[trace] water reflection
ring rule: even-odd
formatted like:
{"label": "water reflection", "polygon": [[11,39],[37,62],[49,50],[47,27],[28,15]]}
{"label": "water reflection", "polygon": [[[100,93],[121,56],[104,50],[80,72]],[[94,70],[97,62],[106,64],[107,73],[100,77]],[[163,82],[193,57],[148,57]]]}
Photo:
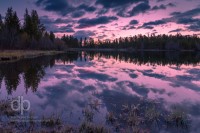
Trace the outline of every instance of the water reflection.
{"label": "water reflection", "polygon": [[[150,99],[159,101],[162,114],[163,113],[170,110],[168,109],[174,104],[184,105],[185,109],[192,120],[191,132],[200,131],[198,124],[200,124],[200,114],[199,110],[200,100],[200,75],[199,71],[200,53],[168,52],[136,52],[132,53],[128,52],[69,52],[69,53],[53,56],[46,56],[33,59],[26,59],[11,63],[0,63],[0,71],[1,99],[10,96],[14,97],[20,95],[24,95],[26,99],[30,100],[33,111],[40,112],[37,114],[50,114],[55,111],[58,112],[64,112],[68,114],[64,117],[72,124],[76,124],[80,122],[80,118],[83,117],[82,111],[91,101],[91,99],[96,99],[102,104],[94,121],[98,123],[106,123],[105,119],[107,112],[114,112],[119,115],[120,113],[122,105],[131,104],[137,105],[139,103],[146,106],[149,102],[143,102]],[[158,132],[158,130],[151,129],[153,131]]]}
{"label": "water reflection", "polygon": [[[24,82],[24,87],[26,90],[26,94],[30,88],[33,91],[31,92],[36,92],[41,80],[45,75],[46,74],[45,71],[46,68],[52,68],[55,64],[55,62],[59,60],[60,61],[65,64],[66,63],[72,63],[73,61],[78,59],[78,55],[77,53],[73,54],[69,54],[53,56],[45,56],[32,59],[26,59],[22,60],[12,63],[1,63],[0,66],[0,85],[2,84],[3,78],[4,80],[7,91],[8,94],[12,94],[13,91],[16,91],[17,87],[21,82],[22,79]],[[22,76],[22,78],[19,77]]]}

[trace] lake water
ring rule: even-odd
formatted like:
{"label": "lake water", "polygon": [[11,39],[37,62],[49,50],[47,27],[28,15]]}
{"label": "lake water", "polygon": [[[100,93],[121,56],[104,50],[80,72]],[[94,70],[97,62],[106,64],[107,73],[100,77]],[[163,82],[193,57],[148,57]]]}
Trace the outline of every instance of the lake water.
{"label": "lake water", "polygon": [[[84,114],[84,110],[92,104],[94,108],[98,108],[94,112],[93,122],[97,124],[101,124],[114,129],[113,125],[108,123],[106,119],[108,112],[113,112],[118,118],[121,114],[122,107],[126,106],[141,104],[137,106],[148,107],[152,102],[156,102],[158,105],[157,111],[163,114],[170,111],[173,107],[180,108],[188,116],[188,123],[187,128],[182,128],[177,126],[165,127],[162,121],[157,127],[148,124],[139,126],[147,131],[154,132],[188,132],[195,133],[200,132],[200,57],[200,53],[159,52],[134,52],[136,53],[122,52],[68,52],[70,53],[53,56],[46,56],[33,59],[26,59],[11,63],[0,63],[0,99],[14,98],[20,96],[30,101],[31,107],[28,112],[34,112],[35,117],[39,119],[44,115],[51,115],[55,113],[62,116],[63,121],[72,125],[78,125],[82,121]],[[120,126],[123,129],[127,126],[123,120],[119,120]]]}

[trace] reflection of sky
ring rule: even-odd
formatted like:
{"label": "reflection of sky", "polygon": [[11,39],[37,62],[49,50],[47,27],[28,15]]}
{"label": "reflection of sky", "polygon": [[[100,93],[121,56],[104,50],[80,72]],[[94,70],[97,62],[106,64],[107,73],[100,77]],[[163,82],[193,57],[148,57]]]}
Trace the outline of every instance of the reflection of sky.
{"label": "reflection of sky", "polygon": [[[29,92],[26,96],[22,81],[12,96],[14,97],[19,95],[23,95],[27,99],[31,101],[31,109],[41,113],[38,114],[50,114],[53,112],[57,112],[61,113],[63,111],[67,112],[70,122],[75,123],[78,121],[83,109],[91,99],[98,99],[102,104],[102,109],[101,107],[102,114],[97,115],[98,118],[104,118],[106,110],[109,110],[107,106],[109,99],[113,102],[112,98],[114,99],[123,97],[122,101],[128,100],[128,98],[141,97],[149,99],[155,99],[162,100],[166,107],[168,107],[173,104],[186,104],[186,107],[190,108],[190,112],[197,113],[196,119],[200,119],[198,110],[192,110],[199,107],[196,106],[200,104],[200,86],[199,82],[200,76],[199,70],[200,66],[181,65],[178,69],[176,66],[142,65],[127,63],[120,61],[116,61],[113,59],[108,59],[102,58],[100,59],[94,58],[94,60],[88,61],[76,61],[73,63],[65,65],[59,62],[52,68],[47,68],[45,76],[38,87],[38,91],[34,93]],[[1,94],[5,99],[7,95],[6,93],[5,84],[2,84],[3,88]],[[73,120],[70,118],[73,111]],[[124,103],[123,102],[119,103],[115,103],[120,105]]]}

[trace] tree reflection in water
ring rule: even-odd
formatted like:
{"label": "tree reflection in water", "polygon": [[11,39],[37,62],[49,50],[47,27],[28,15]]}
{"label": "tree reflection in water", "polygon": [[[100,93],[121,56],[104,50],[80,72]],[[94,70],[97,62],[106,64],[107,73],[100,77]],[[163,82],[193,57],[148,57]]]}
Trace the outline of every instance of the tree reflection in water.
{"label": "tree reflection in water", "polygon": [[41,80],[45,75],[45,69],[49,67],[53,67],[55,64],[55,62],[61,62],[65,64],[72,63],[72,62],[77,60],[82,61],[87,61],[87,58],[91,60],[95,57],[100,58],[104,57],[105,58],[112,58],[119,61],[123,61],[140,65],[149,63],[152,65],[175,65],[179,66],[183,64],[185,65],[189,65],[191,64],[196,65],[199,63],[200,59],[200,55],[199,53],[189,52],[69,52],[66,54],[62,54],[54,56],[45,56],[32,59],[24,59],[16,62],[10,63],[1,63],[0,66],[0,86],[2,83],[4,79],[5,83],[5,84],[8,94],[12,94],[12,92],[16,90],[22,79],[24,80],[25,88],[27,93],[29,88],[33,91],[31,92],[36,92]]}
{"label": "tree reflection in water", "polygon": [[[51,103],[59,106],[52,106],[54,112],[56,108],[61,108],[72,104],[83,112],[84,122],[81,126],[81,130],[86,131],[85,126],[89,129],[94,128],[99,129],[92,122],[92,117],[99,116],[98,113],[106,115],[105,121],[113,130],[121,128],[129,129],[130,133],[134,128],[134,131],[146,131],[150,130],[156,132],[170,128],[181,128],[181,132],[183,131],[187,132],[189,130],[183,111],[178,109],[172,110],[166,107],[166,100],[161,98],[156,99],[160,102],[158,105],[150,102],[148,98],[149,92],[158,93],[158,95],[162,95],[166,91],[159,88],[155,89],[148,86],[147,87],[133,83],[140,75],[157,80],[170,81],[164,74],[154,73],[151,66],[158,65],[158,66],[171,65],[175,65],[179,67],[182,65],[198,65],[200,60],[200,53],[168,52],[67,52],[69,53],[52,56],[44,56],[32,59],[24,59],[16,62],[4,63],[0,63],[0,85],[3,86],[9,95],[14,96],[17,88],[19,93],[21,93],[20,87],[24,86],[26,93],[30,92],[37,92],[38,99],[36,98],[30,99],[35,108],[39,108],[40,113],[40,105],[42,110],[46,109],[46,113],[51,112]],[[98,66],[102,60],[97,60],[102,58],[126,62],[129,64],[144,65],[144,66],[149,65],[148,70],[135,70],[135,68],[126,71],[124,66],[118,69],[118,65],[112,66],[110,60],[106,60],[110,66],[106,68],[108,66]],[[192,80],[199,79],[197,68],[189,70],[195,76],[175,75],[175,79],[179,80],[183,79],[183,81],[178,83],[178,85]],[[108,70],[104,71],[103,69],[113,69],[115,73],[122,69],[126,75],[129,80],[125,78],[118,81],[121,77],[117,77]],[[199,107],[195,104],[190,107],[191,104],[184,104],[185,108],[190,109],[188,114],[196,113],[197,117],[199,115],[198,111]],[[123,93],[125,87],[129,88],[138,95],[128,95],[130,92]],[[47,88],[39,86],[43,84],[42,80],[47,78],[50,79],[46,83],[48,84]],[[51,77],[57,76],[55,81],[60,81],[55,85],[51,86]],[[113,81],[116,86],[112,88],[104,87]],[[87,99],[87,96],[94,96],[96,99],[89,101],[81,99]],[[94,85],[88,83],[88,80],[94,80]],[[73,111],[75,117],[75,114],[78,118],[76,108]],[[96,88],[103,91],[100,93],[96,92]],[[36,96],[32,93],[26,96]],[[192,91],[197,92],[198,86],[194,90]],[[176,132],[177,130],[172,129],[168,130]],[[44,126],[50,124],[43,122]],[[106,112],[101,111],[105,108],[106,106]],[[186,84],[186,89],[181,89],[186,91],[188,83]],[[177,93],[185,94],[185,91]],[[144,97],[141,100],[139,96]],[[175,96],[169,96],[170,99]],[[130,70],[139,72],[135,73]],[[165,95],[169,95],[167,91]],[[66,103],[71,101],[71,104]],[[2,111],[5,111],[3,106]],[[66,65],[64,64],[73,64],[71,65]],[[76,92],[73,95],[72,92]],[[97,62],[95,65],[94,61]]]}

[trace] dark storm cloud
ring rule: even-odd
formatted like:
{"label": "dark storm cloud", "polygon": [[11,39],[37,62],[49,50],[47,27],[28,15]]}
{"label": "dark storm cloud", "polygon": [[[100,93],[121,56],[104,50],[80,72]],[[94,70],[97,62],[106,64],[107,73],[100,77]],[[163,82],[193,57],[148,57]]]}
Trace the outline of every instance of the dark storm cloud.
{"label": "dark storm cloud", "polygon": [[131,20],[129,24],[131,25],[135,25],[139,23],[137,20]]}
{"label": "dark storm cloud", "polygon": [[63,0],[38,0],[35,2],[38,7],[42,7],[44,10],[48,11],[52,11],[57,13],[63,16],[68,15],[66,14],[72,13],[72,17],[76,18],[79,17],[83,16],[85,12],[93,12],[97,9],[96,8],[92,6],[88,6],[84,4],[82,4],[77,7],[73,5],[72,7],[72,3],[71,1]]}
{"label": "dark storm cloud", "polygon": [[136,20],[131,20],[128,25],[124,26],[121,27],[121,30],[126,30],[135,29],[137,28],[133,25],[137,25],[139,22]]}
{"label": "dark storm cloud", "polygon": [[76,11],[72,13],[71,17],[74,18],[79,18],[85,15],[85,12],[83,11]]}
{"label": "dark storm cloud", "polygon": [[196,22],[198,23],[192,24],[188,27],[187,28],[191,31],[195,31],[196,32],[200,31],[200,21]]}
{"label": "dark storm cloud", "polygon": [[98,36],[98,39],[103,39],[107,37],[107,35],[102,35]]}
{"label": "dark storm cloud", "polygon": [[198,16],[200,13],[200,8],[196,8],[188,11],[182,12],[174,12],[169,15],[172,15],[172,19],[171,17],[172,21],[174,19],[176,19],[176,23],[178,24],[182,24],[186,25],[186,28],[190,31],[198,32],[200,29],[200,19],[194,18],[192,17]]}
{"label": "dark storm cloud", "polygon": [[[67,32],[74,32],[73,28],[72,30],[73,25],[68,23],[71,23],[75,21],[68,19],[52,19],[47,16],[42,16],[41,18],[40,16],[41,23],[44,24],[47,30],[47,31],[60,32],[62,33]],[[58,27],[57,24],[67,24],[69,25],[65,25],[67,26]]]}
{"label": "dark storm cloud", "polygon": [[136,27],[134,26],[130,26],[129,25],[128,30],[132,29],[136,29]]}
{"label": "dark storm cloud", "polygon": [[133,8],[130,12],[129,10],[129,15],[131,16],[135,16],[139,14],[140,13],[144,13],[150,9],[151,8],[148,2],[143,2],[145,3],[141,3],[134,7]]}
{"label": "dark storm cloud", "polygon": [[[156,26],[169,23],[170,22],[172,22],[178,24],[184,24],[189,31],[199,31],[200,29],[200,19],[198,19],[192,18],[199,15],[200,13],[200,8],[197,8],[183,12],[174,12],[170,14],[172,16],[168,18],[164,18],[159,20],[147,22],[145,23],[141,26],[138,28],[153,29],[153,26]],[[173,30],[169,32],[171,33],[174,31],[174,32],[178,32],[175,30]]]}
{"label": "dark storm cloud", "polygon": [[88,38],[96,35],[94,32],[90,31],[80,30],[81,31],[77,31],[73,36],[77,37],[78,39],[82,38],[86,38],[84,37]]}
{"label": "dark storm cloud", "polygon": [[69,24],[64,27],[72,28],[74,26],[71,24]]}
{"label": "dark storm cloud", "polygon": [[167,33],[170,33],[179,32],[183,30],[179,28],[178,29],[172,30]]}
{"label": "dark storm cloud", "polygon": [[105,8],[103,9],[102,9],[99,11],[97,13],[98,17],[100,15],[104,15],[110,10]]}
{"label": "dark storm cloud", "polygon": [[64,26],[59,27],[57,30],[53,31],[55,32],[58,32],[63,33],[68,32],[66,33],[71,33],[75,32],[72,27]]}
{"label": "dark storm cloud", "polygon": [[178,19],[177,23],[180,24],[189,24],[193,23],[200,22],[200,19],[186,18],[181,18],[179,19]]}
{"label": "dark storm cloud", "polygon": [[99,26],[98,28],[100,29],[105,28],[107,27],[105,26]]}
{"label": "dark storm cloud", "polygon": [[94,18],[90,19],[86,18],[81,19],[78,21],[79,25],[77,28],[84,28],[94,26],[101,24],[107,24],[113,21],[118,20],[118,18],[113,16],[108,17],[106,16],[102,16],[98,18]]}
{"label": "dark storm cloud", "polygon": [[57,32],[62,33],[71,33],[75,32],[73,28],[68,26],[67,24],[67,26],[63,26],[59,27],[55,25],[47,25],[46,27],[47,31],[51,31],[55,33],[59,33]]}
{"label": "dark storm cloud", "polygon": [[155,25],[156,26],[160,25],[165,24],[169,21],[163,19],[161,20],[159,20],[147,22],[145,23],[141,26],[139,28],[149,29],[153,29]]}
{"label": "dark storm cloud", "polygon": [[196,16],[200,14],[200,8],[197,8],[183,12],[174,12],[170,14],[171,16],[176,17],[188,17],[188,18]]}
{"label": "dark storm cloud", "polygon": [[[97,4],[99,4],[103,6],[105,10],[103,11],[99,11],[97,14],[99,15],[107,13],[110,10],[108,9],[112,9],[112,12],[116,13],[118,16],[123,17],[129,17],[134,16],[140,13],[143,13],[149,9],[150,9],[149,2],[149,0],[108,0],[110,1],[106,0],[97,0],[96,3]],[[139,4],[137,5],[136,6],[132,8],[133,9],[128,11],[126,10],[133,6],[133,4]]]}
{"label": "dark storm cloud", "polygon": [[143,24],[143,26],[155,26],[163,24],[166,24],[166,21],[162,20],[157,20],[155,21],[151,21]]}
{"label": "dark storm cloud", "polygon": [[40,19],[41,23],[46,25],[53,24],[66,24],[76,22],[74,20],[70,19],[60,19],[62,18],[54,19],[50,18],[47,16],[44,16],[40,17]]}
{"label": "dark storm cloud", "polygon": [[166,7],[175,7],[176,5],[172,3],[168,3],[167,5],[161,4],[162,5],[152,7],[152,10],[164,10],[168,8]]}
{"label": "dark storm cloud", "polygon": [[141,28],[148,29],[153,29],[155,27],[151,26],[144,26]]}
{"label": "dark storm cloud", "polygon": [[54,21],[55,24],[60,24],[65,23],[76,22],[74,20],[70,19],[63,19],[59,18]]}
{"label": "dark storm cloud", "polygon": [[77,9],[81,10],[81,9],[86,11],[89,12],[93,12],[97,9],[93,6],[88,6],[84,4],[80,5]]}
{"label": "dark storm cloud", "polygon": [[115,7],[122,6],[129,4],[130,5],[134,3],[137,3],[143,1],[148,1],[146,0],[97,0],[96,3],[96,4],[100,4],[101,5],[105,8],[111,8]]}
{"label": "dark storm cloud", "polygon": [[71,12],[75,10],[74,7],[70,6],[66,0],[37,0],[36,3],[37,6],[41,7],[46,10],[49,11],[57,12],[59,14],[63,16],[64,16]]}
{"label": "dark storm cloud", "polygon": [[124,26],[120,29],[123,30],[127,30],[136,29],[136,27],[132,25],[128,25]]}
{"label": "dark storm cloud", "polygon": [[157,2],[162,2],[167,0],[157,0]]}

